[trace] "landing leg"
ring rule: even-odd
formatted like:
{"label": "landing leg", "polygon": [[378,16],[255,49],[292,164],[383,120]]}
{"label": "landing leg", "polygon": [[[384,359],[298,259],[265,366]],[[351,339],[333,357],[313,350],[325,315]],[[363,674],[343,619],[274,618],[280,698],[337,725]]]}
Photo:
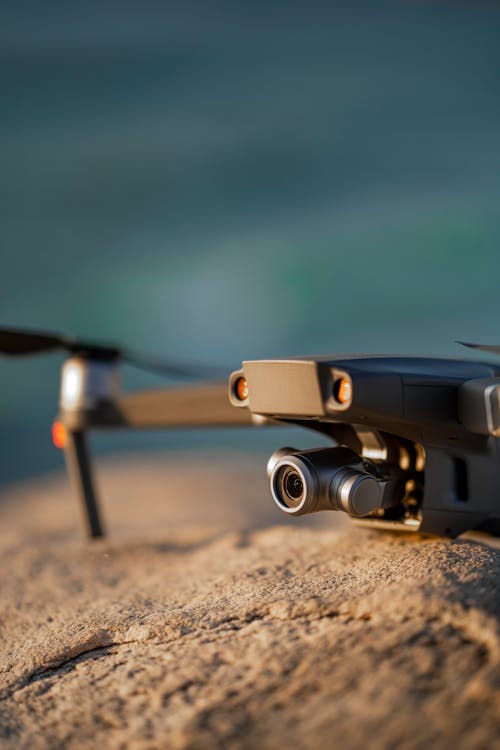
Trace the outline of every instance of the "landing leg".
{"label": "landing leg", "polygon": [[105,535],[99,512],[97,497],[95,492],[86,437],[83,430],[72,431],[68,430],[65,451],[65,456],[68,472],[75,492],[82,506],[87,535],[92,538],[101,537]]}

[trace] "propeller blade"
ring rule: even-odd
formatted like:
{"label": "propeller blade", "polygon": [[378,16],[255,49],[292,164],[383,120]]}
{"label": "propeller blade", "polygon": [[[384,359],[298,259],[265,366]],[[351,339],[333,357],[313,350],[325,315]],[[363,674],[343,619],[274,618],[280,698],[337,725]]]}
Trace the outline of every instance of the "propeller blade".
{"label": "propeller blade", "polygon": [[64,350],[74,354],[80,353],[87,356],[104,359],[112,360],[120,357],[120,351],[114,346],[99,344],[66,337],[59,334],[12,328],[0,327],[0,353],[13,356],[21,356],[59,350]]}
{"label": "propeller blade", "polygon": [[485,345],[467,342],[457,341],[457,343],[466,347],[486,352],[500,355],[500,345]]}
{"label": "propeller blade", "polygon": [[65,347],[66,341],[63,337],[57,334],[0,327],[0,353],[13,356],[19,356],[41,352],[57,350]]}
{"label": "propeller blade", "polygon": [[0,327],[0,354],[15,356],[20,356],[60,350],[92,359],[102,360],[111,362],[121,360],[134,367],[160,374],[164,376],[176,378],[207,379],[226,378],[231,368],[219,368],[208,365],[198,365],[172,360],[166,360],[126,350],[122,350],[112,345],[103,344],[66,337],[50,332],[42,332],[4,327]]}

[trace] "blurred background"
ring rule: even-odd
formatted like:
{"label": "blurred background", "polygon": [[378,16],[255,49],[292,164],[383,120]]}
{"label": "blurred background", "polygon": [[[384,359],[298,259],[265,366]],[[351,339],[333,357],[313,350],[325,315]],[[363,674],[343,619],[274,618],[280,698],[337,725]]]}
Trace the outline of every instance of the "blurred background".
{"label": "blurred background", "polygon": [[[237,368],[243,358],[349,351],[461,354],[454,338],[500,344],[500,43],[500,6],[494,3],[360,2],[169,2],[113,3],[91,0],[84,3],[3,3],[0,12],[0,251],[1,255],[0,322],[122,342],[138,350]],[[57,408],[60,356],[54,355],[21,360],[0,359],[0,484],[63,466],[61,457],[50,443],[50,425]],[[100,453],[210,447],[268,453],[277,446],[276,436],[211,432],[113,435],[94,439]],[[161,386],[161,378],[123,370],[125,387]]]}

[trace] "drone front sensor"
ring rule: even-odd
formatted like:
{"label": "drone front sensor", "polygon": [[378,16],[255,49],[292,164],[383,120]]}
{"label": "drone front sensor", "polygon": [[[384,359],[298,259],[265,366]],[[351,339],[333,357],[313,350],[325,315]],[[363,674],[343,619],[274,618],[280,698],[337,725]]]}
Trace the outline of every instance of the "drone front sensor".
{"label": "drone front sensor", "polygon": [[333,389],[333,394],[337,402],[343,405],[348,405],[352,400],[352,384],[351,379],[344,375],[343,377],[338,378],[334,380]]}
{"label": "drone front sensor", "polygon": [[241,402],[247,401],[249,394],[248,384],[245,377],[242,376],[237,378],[234,385],[234,393],[237,399]]}

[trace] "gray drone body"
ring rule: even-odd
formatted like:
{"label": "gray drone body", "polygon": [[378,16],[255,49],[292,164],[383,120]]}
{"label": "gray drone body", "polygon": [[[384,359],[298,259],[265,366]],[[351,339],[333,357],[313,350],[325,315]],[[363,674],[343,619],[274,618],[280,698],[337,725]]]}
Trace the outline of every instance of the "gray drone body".
{"label": "gray drone body", "polygon": [[[19,356],[61,350],[70,354],[62,369],[59,415],[53,433],[55,445],[64,449],[68,470],[82,507],[88,535],[95,538],[104,534],[87,439],[89,431],[116,429],[161,429],[298,425],[331,437],[333,447],[301,451],[288,447],[275,451],[267,465],[274,502],[287,514],[297,516],[322,510],[342,510],[361,523],[377,527],[455,537],[466,530],[479,529],[500,535],[500,365],[466,360],[370,356],[366,355],[248,361],[229,377],[229,397],[226,382],[212,381],[122,394],[117,371],[120,361],[175,377],[201,378],[214,377],[214,369],[134,353],[116,346],[78,340],[57,334],[0,327],[0,354]],[[500,354],[500,346],[467,345],[496,355]]]}
{"label": "gray drone body", "polygon": [[342,510],[366,525],[454,537],[467,530],[478,529],[498,533],[500,526],[500,368],[487,363],[448,359],[360,356],[339,356],[333,358],[249,361],[230,377],[230,400],[233,405],[266,419],[303,426],[331,437],[336,447],[301,452],[293,449],[280,449],[270,459],[268,469],[273,497],[278,506],[289,515],[301,515],[322,510]]}

